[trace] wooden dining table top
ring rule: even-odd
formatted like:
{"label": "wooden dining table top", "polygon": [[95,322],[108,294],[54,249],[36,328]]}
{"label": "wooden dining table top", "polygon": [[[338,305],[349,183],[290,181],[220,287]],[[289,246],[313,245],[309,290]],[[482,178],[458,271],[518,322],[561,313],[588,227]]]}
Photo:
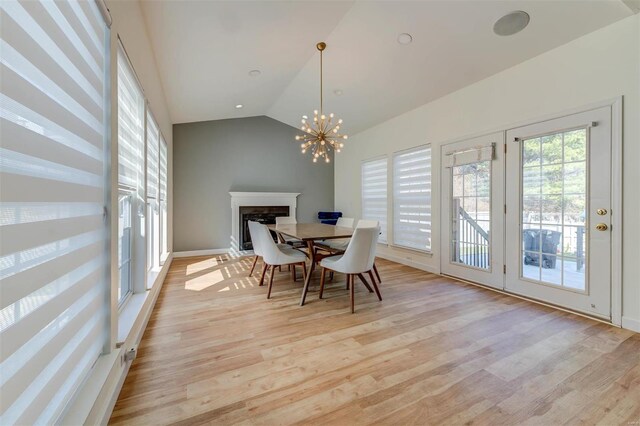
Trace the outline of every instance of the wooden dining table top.
{"label": "wooden dining table top", "polygon": [[270,230],[304,241],[310,241],[323,239],[350,238],[354,232],[353,228],[345,227],[341,227],[332,225],[317,223],[301,223],[297,224],[293,224],[267,225]]}

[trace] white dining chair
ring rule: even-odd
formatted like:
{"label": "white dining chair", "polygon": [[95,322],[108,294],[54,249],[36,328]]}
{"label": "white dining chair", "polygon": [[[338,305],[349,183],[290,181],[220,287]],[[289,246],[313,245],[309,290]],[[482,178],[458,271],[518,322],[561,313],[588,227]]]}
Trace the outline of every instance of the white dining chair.
{"label": "white dining chair", "polygon": [[353,228],[354,224],[354,218],[341,217],[337,219],[336,226],[343,227]]}
{"label": "white dining chair", "polygon": [[343,254],[329,257],[323,259],[320,264],[321,268],[321,280],[320,285],[319,298],[322,299],[325,282],[325,277],[327,270],[346,274],[350,293],[351,313],[355,313],[355,276],[359,277],[368,289],[370,289],[363,274],[368,272],[376,294],[379,300],[382,300],[381,294],[372,273],[375,257],[377,242],[380,231],[378,227],[372,228],[356,228],[356,229],[348,245],[346,250]]}
{"label": "white dining chair", "polygon": [[[336,239],[334,240],[327,240],[322,242],[318,244],[319,248],[337,254],[345,251],[349,243],[349,239]],[[363,228],[379,228],[379,221],[375,220],[368,220],[362,219],[357,222],[356,229]],[[374,262],[373,269],[379,283],[382,283],[380,275]],[[333,275],[330,277],[333,278]]]}
{"label": "white dining chair", "polygon": [[[261,245],[258,243],[259,235],[255,230],[256,226],[261,224],[258,222],[252,221],[248,221],[249,230],[251,237],[253,248],[254,253],[254,257],[252,265],[248,276],[251,277],[256,265],[258,260],[262,258]],[[277,244],[279,248],[286,248],[291,247],[286,244]]]}
{"label": "white dining chair", "polygon": [[254,233],[258,238],[258,242],[262,256],[264,265],[260,285],[262,285],[266,271],[270,269],[269,281],[267,297],[269,299],[271,294],[275,269],[277,266],[288,265],[294,266],[300,264],[303,269],[303,278],[306,279],[307,270],[306,269],[306,261],[307,257],[303,252],[288,246],[280,247],[275,243],[271,237],[269,229],[265,225],[258,224],[254,225]]}
{"label": "white dining chair", "polygon": [[[278,234],[279,241],[282,243],[285,243],[297,248],[306,247],[306,245],[303,241],[283,235],[282,234]],[[297,221],[295,217],[287,216],[280,216],[275,218],[276,220],[276,225],[290,225],[297,224]]]}

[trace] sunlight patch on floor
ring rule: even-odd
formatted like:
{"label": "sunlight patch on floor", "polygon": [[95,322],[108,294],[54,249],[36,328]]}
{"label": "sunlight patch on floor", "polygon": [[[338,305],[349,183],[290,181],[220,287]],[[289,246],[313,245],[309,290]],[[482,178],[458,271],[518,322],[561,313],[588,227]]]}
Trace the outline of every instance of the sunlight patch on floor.
{"label": "sunlight patch on floor", "polygon": [[225,279],[221,270],[216,270],[211,272],[193,279],[185,281],[185,289],[193,291],[200,291],[210,287],[221,282]]}
{"label": "sunlight patch on floor", "polygon": [[212,258],[194,263],[187,265],[186,270],[186,274],[189,275],[195,272],[201,271],[201,270],[217,266],[218,262],[216,258]]}

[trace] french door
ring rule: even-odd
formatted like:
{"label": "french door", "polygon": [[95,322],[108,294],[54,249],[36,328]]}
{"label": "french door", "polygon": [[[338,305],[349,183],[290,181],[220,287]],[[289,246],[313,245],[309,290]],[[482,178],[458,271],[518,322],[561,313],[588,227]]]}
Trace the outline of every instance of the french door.
{"label": "french door", "polygon": [[611,317],[611,108],[604,107],[593,110],[510,130],[506,134],[507,153],[506,158],[506,273],[505,288],[509,291],[607,319]]}
{"label": "french door", "polygon": [[612,205],[612,106],[607,106],[442,146],[441,269],[443,273],[605,319],[611,320],[612,264],[611,225]]}
{"label": "french door", "polygon": [[442,199],[442,233],[441,244],[442,260],[441,269],[443,273],[497,288],[503,289],[503,239],[504,155],[503,150],[504,132],[492,134],[442,146],[442,180],[443,184]]}

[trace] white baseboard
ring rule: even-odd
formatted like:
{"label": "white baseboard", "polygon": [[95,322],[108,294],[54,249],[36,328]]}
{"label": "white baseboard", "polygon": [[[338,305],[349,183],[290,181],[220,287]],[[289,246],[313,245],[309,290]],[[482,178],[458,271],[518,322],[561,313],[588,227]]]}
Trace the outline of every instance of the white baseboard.
{"label": "white baseboard", "polygon": [[437,274],[441,273],[438,270],[422,263],[409,260],[403,257],[388,253],[383,253],[377,252],[376,257],[388,260],[408,266],[431,273]]}
{"label": "white baseboard", "polygon": [[173,255],[174,258],[182,258],[187,257],[204,256],[222,254],[226,254],[230,252],[231,248],[223,248],[219,249],[210,249],[200,250],[186,251],[174,252]]}
{"label": "white baseboard", "polygon": [[622,319],[622,328],[628,329],[636,332],[640,333],[640,320],[627,317],[623,316]]}

